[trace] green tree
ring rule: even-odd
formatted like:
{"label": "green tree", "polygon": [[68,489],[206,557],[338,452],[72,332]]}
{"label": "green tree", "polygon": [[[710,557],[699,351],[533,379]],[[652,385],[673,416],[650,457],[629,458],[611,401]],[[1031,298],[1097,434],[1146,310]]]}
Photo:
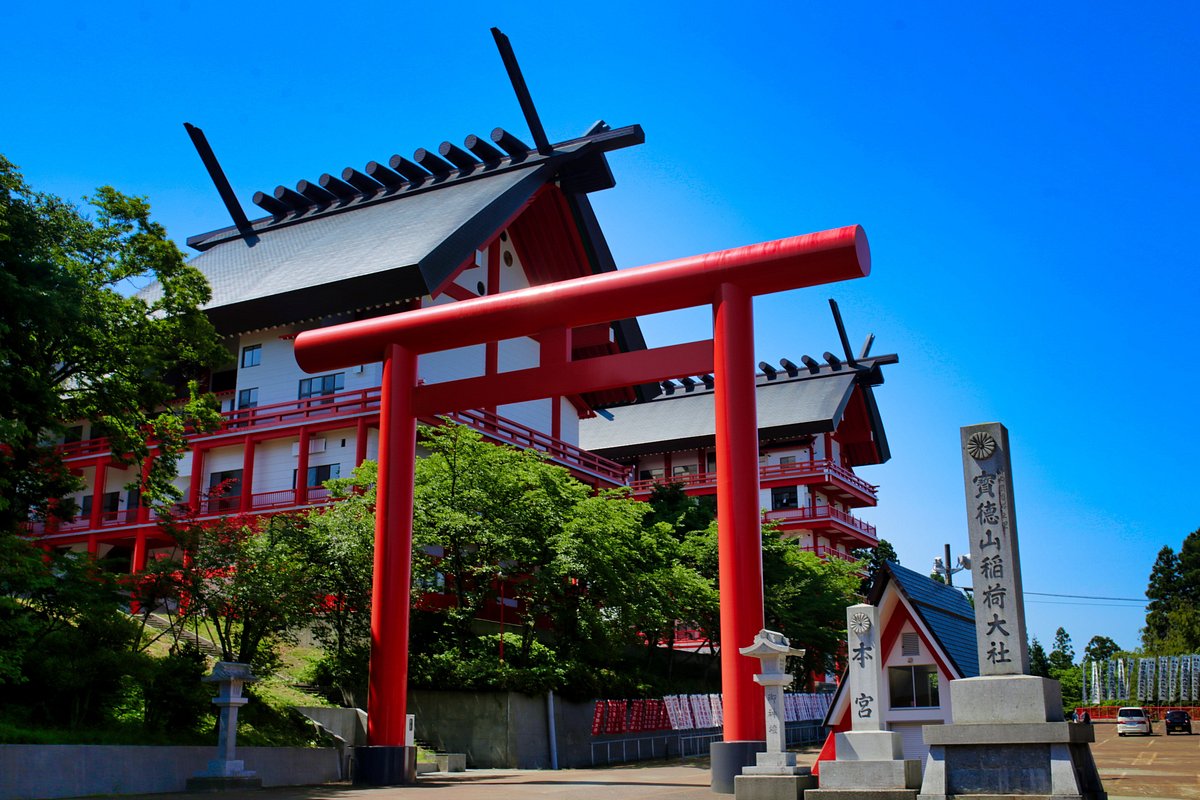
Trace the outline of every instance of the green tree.
{"label": "green tree", "polygon": [[1050,678],[1050,663],[1044,648],[1038,639],[1034,637],[1029,647],[1030,675]]}
{"label": "green tree", "polygon": [[1200,529],[1185,537],[1177,554],[1170,546],[1164,546],[1159,552],[1150,574],[1146,594],[1148,599],[1146,619],[1142,634],[1142,645],[1145,652],[1171,655],[1192,653],[1200,649]]}
{"label": "green tree", "polygon": [[1052,675],[1056,671],[1061,671],[1071,668],[1074,663],[1075,653],[1071,642],[1071,638],[1064,628],[1060,627],[1056,630],[1054,644],[1048,658]]}
{"label": "green tree", "polygon": [[1170,629],[1170,615],[1179,607],[1182,584],[1178,558],[1171,546],[1164,546],[1159,552],[1150,574],[1147,588],[1145,593],[1148,599],[1146,620],[1143,636],[1144,642],[1148,650],[1156,649],[1155,644],[1166,637]]}
{"label": "green tree", "polygon": [[1122,650],[1113,639],[1100,635],[1096,635],[1089,641],[1084,650],[1083,659],[1084,662],[1103,661],[1109,660]]}
{"label": "green tree", "polygon": [[[826,671],[845,638],[845,607],[858,601],[861,562],[848,562],[833,558],[823,559],[799,549],[793,541],[783,539],[769,524],[762,531],[765,621],[768,627],[786,635],[794,647],[806,649],[803,667],[793,668],[793,675],[811,670]],[[689,537],[684,546],[690,560],[701,574],[709,577],[718,588],[718,545],[717,526],[715,521],[710,527]],[[720,642],[714,619],[713,640]]]}
{"label": "green tree", "polygon": [[[306,531],[302,516],[278,515],[248,522],[239,518],[223,518],[202,526],[188,519],[178,520],[168,526],[183,553],[180,562],[163,559],[150,564],[138,583],[155,587],[156,600],[169,600],[178,608],[182,626],[192,629],[219,645],[222,660],[253,664],[262,673],[274,669],[279,644],[288,641],[300,627],[309,623],[320,600],[306,564],[299,554],[299,543]],[[173,598],[162,597],[162,586],[173,586]]]}
{"label": "green tree", "polygon": [[311,623],[312,632],[325,651],[316,669],[321,682],[332,686],[339,692],[345,705],[363,707],[367,703],[363,691],[366,685],[370,652],[370,616],[373,572],[377,463],[365,460],[349,478],[330,480],[326,484],[337,503],[308,512],[305,530],[297,538],[298,555],[303,559],[311,590],[317,599],[315,615]]}
{"label": "green tree", "polygon": [[899,558],[892,544],[887,539],[880,539],[876,547],[855,549],[851,554],[856,558],[866,562],[867,576],[861,581],[860,594],[867,595],[873,585],[877,574],[887,562],[899,564]]}
{"label": "green tree", "polygon": [[[198,393],[196,377],[228,357],[200,307],[211,295],[202,275],[188,264],[160,225],[150,220],[147,200],[128,196],[103,186],[92,199],[94,219],[57,197],[33,191],[11,163],[0,155],[0,442],[0,533],[13,533],[30,515],[72,517],[74,504],[52,501],[74,492],[79,481],[63,467],[52,442],[75,420],[90,420],[95,434],[110,437],[114,459],[124,464],[150,460],[149,480],[142,490],[149,499],[162,500],[178,494],[172,485],[187,426],[211,427],[219,420],[211,399]],[[163,290],[153,302],[129,296],[130,288],[147,279],[156,279]],[[167,409],[185,385],[186,404]],[[146,447],[148,433],[159,443],[153,453]]]}

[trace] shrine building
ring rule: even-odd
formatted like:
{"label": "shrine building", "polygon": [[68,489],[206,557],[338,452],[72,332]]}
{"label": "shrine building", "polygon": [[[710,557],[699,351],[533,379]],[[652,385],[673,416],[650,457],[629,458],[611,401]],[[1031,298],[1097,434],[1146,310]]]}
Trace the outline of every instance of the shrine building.
{"label": "shrine building", "polygon": [[[922,726],[951,723],[952,719],[948,681],[979,676],[973,607],[962,591],[889,561],[878,571],[867,602],[879,608],[880,658],[875,667],[882,671],[879,687],[884,696],[877,698],[884,729],[901,733],[904,759],[919,759],[923,769],[929,749],[922,737]],[[851,731],[853,706],[847,682],[842,680],[833,698],[824,723],[830,731],[817,762],[834,759],[834,732]]]}
{"label": "shrine building", "polygon": [[[217,431],[192,436],[176,482],[192,515],[201,522],[236,513],[251,518],[328,504],[327,479],[349,476],[355,465],[378,456],[382,367],[379,361],[321,375],[308,375],[296,364],[292,340],[304,331],[608,272],[617,269],[588,195],[615,185],[607,153],[644,142],[640,126],[613,127],[598,121],[576,139],[530,146],[505,129],[384,159],[256,193],[254,201],[266,215],[187,239],[199,253],[191,262],[209,281],[213,298],[203,307],[231,354],[232,367],[210,374],[207,386],[221,401],[223,423]],[[876,487],[854,473],[856,468],[885,462],[890,456],[874,392],[895,356],[863,354],[761,365],[757,385],[762,506],[784,535],[821,556],[849,559],[851,549],[875,547],[878,534],[853,510],[876,505]],[[495,444],[535,449],[597,490],[627,485],[643,500],[657,483],[680,482],[690,495],[716,493],[712,375],[701,376],[451,413],[449,418],[472,427]],[[73,522],[31,523],[31,532],[47,547],[86,552],[139,572],[151,557],[170,554],[174,545],[136,489],[141,467],[115,464],[105,440],[82,422],[61,443],[65,462],[86,486],[72,497],[82,511]],[[426,384],[538,366],[539,338],[522,337],[419,356],[418,375]],[[637,318],[573,328],[569,344],[572,360],[647,349]],[[201,131],[187,126],[211,171],[215,162]],[[149,302],[160,296],[157,283],[140,293]]]}

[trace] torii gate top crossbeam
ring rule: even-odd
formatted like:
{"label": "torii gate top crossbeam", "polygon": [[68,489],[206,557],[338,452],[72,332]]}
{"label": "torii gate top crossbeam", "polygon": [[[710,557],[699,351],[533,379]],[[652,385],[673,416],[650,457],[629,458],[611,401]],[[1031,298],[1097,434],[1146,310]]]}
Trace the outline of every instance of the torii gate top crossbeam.
{"label": "torii gate top crossbeam", "polygon": [[870,273],[870,258],[866,235],[861,226],[850,226],[581,278],[304,332],[295,339],[295,356],[300,366],[310,374],[381,360],[388,345],[399,345],[416,354],[447,350],[496,340],[532,335],[549,329],[577,327],[712,303],[715,293],[722,284],[736,285],[753,296],[862,277]]}

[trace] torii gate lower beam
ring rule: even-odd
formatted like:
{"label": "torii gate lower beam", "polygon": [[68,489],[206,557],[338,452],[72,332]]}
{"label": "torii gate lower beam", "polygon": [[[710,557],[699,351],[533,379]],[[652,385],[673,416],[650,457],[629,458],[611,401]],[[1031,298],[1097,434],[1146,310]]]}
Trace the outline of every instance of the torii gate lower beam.
{"label": "torii gate lower beam", "polygon": [[[761,689],[753,680],[754,661],[738,656],[738,646],[751,642],[763,624],[763,607],[752,314],[753,296],[867,276],[870,270],[869,248],[862,228],[853,226],[525,289],[301,333],[294,344],[297,361],[310,374],[384,360],[372,618],[372,649],[368,703],[368,738],[372,745],[403,746],[405,737],[416,417],[449,409],[460,390],[474,401],[493,392],[510,402],[562,392],[572,380],[576,392],[694,373],[711,356],[715,381],[722,673],[726,742],[763,740],[765,734]],[[673,347],[569,362],[569,331],[574,328],[711,303],[714,314],[713,341]],[[538,367],[500,375],[418,387],[417,355],[489,342],[542,333],[542,360]]]}

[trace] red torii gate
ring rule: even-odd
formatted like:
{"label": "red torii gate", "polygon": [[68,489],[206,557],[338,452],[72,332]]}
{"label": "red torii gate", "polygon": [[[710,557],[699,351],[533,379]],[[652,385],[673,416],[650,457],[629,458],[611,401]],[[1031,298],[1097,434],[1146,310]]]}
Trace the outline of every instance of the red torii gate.
{"label": "red torii gate", "polygon": [[[319,373],[383,359],[376,539],[372,602],[372,646],[368,700],[368,740],[373,747],[405,745],[416,419],[421,416],[608,389],[688,375],[714,373],[717,455],[721,653],[725,743],[763,741],[765,733],[761,688],[753,680],[755,661],[738,655],[738,647],[750,643],[764,624],[752,296],[867,276],[870,270],[869,248],[862,227],[852,226],[576,279],[304,332],[295,341],[296,360],[307,373]],[[715,322],[711,340],[571,361],[571,330],[632,317],[711,303]],[[417,357],[421,354],[532,335],[540,337],[539,367],[418,386]]]}

